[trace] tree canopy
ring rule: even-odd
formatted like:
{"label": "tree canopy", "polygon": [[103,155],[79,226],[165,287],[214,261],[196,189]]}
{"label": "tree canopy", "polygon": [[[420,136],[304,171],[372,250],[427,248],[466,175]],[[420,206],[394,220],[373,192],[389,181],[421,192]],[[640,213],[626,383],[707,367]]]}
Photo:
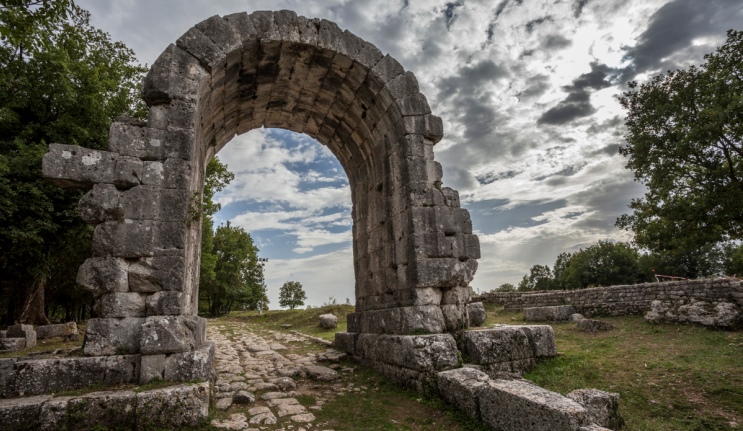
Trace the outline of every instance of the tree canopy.
{"label": "tree canopy", "polygon": [[634,82],[629,83],[630,91],[624,93],[619,101],[626,110],[627,143],[619,152],[628,158],[627,167],[634,171],[635,179],[648,187],[645,196],[631,201],[632,213],[619,218],[617,226],[634,231],[637,245],[655,251],[670,251],[688,253],[722,241],[743,239],[743,31],[729,30],[725,44],[706,56],[703,65],[660,75],[639,86]]}
{"label": "tree canopy", "polygon": [[288,307],[291,309],[304,305],[304,302],[307,298],[303,288],[302,284],[296,281],[287,281],[281,286],[279,294],[279,305],[282,307]]}
{"label": "tree canopy", "polygon": [[56,312],[55,307],[46,306],[44,299],[47,292],[60,300],[62,318],[70,319],[78,315],[80,308],[91,303],[91,298],[74,282],[76,269],[90,253],[91,229],[78,217],[76,208],[82,192],[59,189],[43,180],[41,174],[41,160],[49,143],[58,142],[105,150],[111,122],[119,115],[145,116],[145,107],[139,96],[139,85],[146,69],[138,65],[133,52],[123,44],[111,41],[108,34],[91,26],[89,13],[68,0],[2,0],[0,4],[0,250],[0,294],[6,322],[47,323],[46,311]]}
{"label": "tree canopy", "polygon": [[200,294],[203,310],[213,316],[223,315],[234,309],[262,310],[267,308],[268,301],[264,279],[263,270],[258,257],[258,249],[254,244],[251,236],[243,228],[232,226],[229,222],[214,229],[213,217],[222,207],[213,200],[214,195],[221,190],[235,177],[217,158],[213,158],[207,166],[202,204],[201,222],[202,226],[202,240],[200,276]]}

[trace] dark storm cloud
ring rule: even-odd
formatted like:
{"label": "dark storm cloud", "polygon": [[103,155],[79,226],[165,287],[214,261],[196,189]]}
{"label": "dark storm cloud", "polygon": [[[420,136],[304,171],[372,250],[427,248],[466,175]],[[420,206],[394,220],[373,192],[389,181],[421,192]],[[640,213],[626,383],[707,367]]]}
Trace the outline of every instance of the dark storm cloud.
{"label": "dark storm cloud", "polygon": [[444,15],[446,20],[446,25],[448,31],[452,23],[456,18],[456,14],[455,12],[456,8],[463,6],[463,1],[458,1],[454,3],[447,3],[444,11]]}
{"label": "dark storm cloud", "polygon": [[573,9],[575,19],[580,18],[580,17],[586,4],[590,1],[588,0],[575,0],[573,4]]}
{"label": "dark storm cloud", "polygon": [[611,81],[616,73],[615,70],[605,65],[594,62],[591,65],[591,71],[576,78],[571,85],[562,88],[568,92],[568,96],[552,108],[543,113],[537,121],[538,124],[561,125],[592,114],[596,111],[590,101],[590,96],[591,90],[599,90],[608,87],[612,85]]}
{"label": "dark storm cloud", "polygon": [[684,64],[679,64],[673,59],[674,53],[687,52],[683,59],[688,60],[697,56],[696,64],[701,62],[703,54],[714,50],[714,46],[692,46],[692,41],[699,37],[711,36],[724,37],[725,31],[731,28],[740,28],[743,21],[743,3],[739,0],[707,0],[703,2],[696,0],[674,0],[664,5],[651,16],[648,28],[640,35],[637,45],[626,49],[625,59],[631,60],[631,66],[624,72],[623,81],[630,80],[639,73],[670,69],[688,66]]}
{"label": "dark storm cloud", "polygon": [[525,25],[527,32],[531,34],[535,29],[537,27],[546,22],[552,22],[553,20],[552,16],[547,16],[535,19],[531,21],[527,22],[527,24]]}
{"label": "dark storm cloud", "polygon": [[441,80],[438,86],[440,99],[445,100],[449,99],[456,95],[467,97],[480,94],[482,87],[498,79],[508,77],[510,73],[503,67],[496,64],[491,60],[485,60],[476,64],[460,68],[456,74]]}
{"label": "dark storm cloud", "polygon": [[546,50],[550,50],[561,49],[569,46],[573,43],[571,41],[563,36],[558,34],[553,34],[555,35],[550,35],[546,37],[542,43],[542,48]]}
{"label": "dark storm cloud", "polygon": [[578,228],[612,230],[617,218],[623,214],[629,212],[628,204],[632,198],[642,195],[645,187],[633,181],[631,175],[627,173],[626,178],[618,178],[614,181],[603,181],[594,183],[585,190],[573,196],[576,203],[584,205],[592,210],[592,216],[573,225]]}

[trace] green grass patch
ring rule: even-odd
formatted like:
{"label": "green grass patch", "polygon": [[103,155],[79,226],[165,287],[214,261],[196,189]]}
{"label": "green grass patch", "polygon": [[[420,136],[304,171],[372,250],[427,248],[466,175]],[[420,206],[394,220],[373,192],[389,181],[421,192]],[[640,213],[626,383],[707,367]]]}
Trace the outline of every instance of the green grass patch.
{"label": "green grass patch", "polygon": [[[336,332],[345,332],[347,327],[346,315],[355,311],[353,306],[344,304],[312,308],[308,310],[271,310],[260,314],[255,311],[233,312],[216,320],[226,319],[248,323],[257,326],[262,329],[281,330],[293,330],[328,340],[333,342]],[[334,329],[324,329],[319,327],[319,315],[331,313],[338,317],[338,327]],[[288,329],[282,325],[292,325]]]}
{"label": "green grass patch", "polygon": [[[620,393],[620,411],[626,422],[624,430],[641,431],[674,431],[737,430],[743,425],[743,333],[719,331],[694,326],[669,324],[653,325],[646,323],[641,315],[621,317],[600,317],[616,326],[615,330],[593,334],[578,332],[573,323],[552,324],[560,356],[540,362],[536,369],[524,376],[539,385],[564,394],[579,388],[594,388]],[[488,323],[525,324],[522,313],[506,311],[492,305],[488,307]]]}

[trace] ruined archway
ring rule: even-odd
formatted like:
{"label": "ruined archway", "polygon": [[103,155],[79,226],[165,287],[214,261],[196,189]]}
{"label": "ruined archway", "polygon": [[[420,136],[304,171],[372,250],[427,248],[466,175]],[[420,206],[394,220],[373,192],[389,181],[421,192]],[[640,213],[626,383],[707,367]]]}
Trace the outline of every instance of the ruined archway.
{"label": "ruined archway", "polygon": [[[472,231],[468,212],[460,207],[457,191],[441,186],[441,167],[433,158],[433,146],[444,135],[441,119],[433,116],[413,74],[372,45],[326,20],[302,18],[290,11],[215,16],[195,25],[155,61],[144,83],[143,95],[151,110],[147,122],[120,120],[111,127],[108,152],[54,144],[44,159],[44,175],[59,185],[92,188],[79,203],[83,219],[94,225],[93,256],[80,269],[79,282],[94,291],[100,318],[90,320],[86,335],[85,355],[142,354],[142,368],[186,353],[191,355],[178,360],[193,363],[203,341],[205,322],[197,316],[200,223],[196,222],[207,161],[236,135],[262,126],[286,129],[311,136],[331,150],[346,171],[352,192],[356,312],[349,316],[348,332],[380,334],[442,333],[466,328],[470,283],[479,259],[479,243]],[[191,379],[193,375],[171,375],[164,378]]]}

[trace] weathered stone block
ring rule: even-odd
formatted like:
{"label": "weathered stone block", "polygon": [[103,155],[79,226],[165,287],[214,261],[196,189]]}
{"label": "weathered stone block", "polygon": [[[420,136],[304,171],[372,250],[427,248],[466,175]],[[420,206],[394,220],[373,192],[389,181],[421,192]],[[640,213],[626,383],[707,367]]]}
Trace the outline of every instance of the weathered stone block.
{"label": "weathered stone block", "polygon": [[86,430],[98,428],[111,429],[136,429],[136,394],[132,391],[107,391],[105,392],[97,392],[70,399],[67,405],[67,430]]}
{"label": "weathered stone block", "polygon": [[469,320],[467,313],[467,306],[464,304],[441,304],[441,308],[444,319],[446,325],[447,331],[455,331],[468,328]]}
{"label": "weathered stone block", "polygon": [[169,291],[182,291],[184,287],[185,261],[182,256],[158,256],[154,257],[141,258],[130,264],[128,271],[129,290],[134,292],[149,293],[158,292],[162,290]]}
{"label": "weathered stone block", "polygon": [[319,316],[319,326],[324,329],[332,329],[337,327],[338,319],[335,315],[329,313],[325,314]]}
{"label": "weathered stone block", "polygon": [[458,286],[467,286],[473,278],[477,265],[476,261],[472,260],[463,262],[455,258],[435,258],[431,259],[420,259],[415,262],[415,287],[431,287],[448,288]]}
{"label": "weathered stone block", "polygon": [[42,162],[42,173],[44,177],[54,184],[61,187],[90,188],[96,183],[113,183],[115,178],[116,162],[117,153],[89,149],[73,145],[50,144],[49,150],[44,156]]}
{"label": "weathered stone block", "polygon": [[479,393],[479,404],[482,421],[496,430],[562,431],[574,431],[583,425],[588,425],[588,414],[584,407],[572,400],[561,395],[539,387],[530,382],[523,380],[495,380],[488,382],[488,386]]}
{"label": "weathered stone block", "polygon": [[67,396],[53,398],[41,404],[39,419],[39,431],[57,431],[66,427],[67,417],[67,406],[69,402],[73,397]]}
{"label": "weathered stone block", "polygon": [[23,338],[25,341],[25,348],[32,348],[36,346],[37,342],[37,335],[33,325],[17,324],[8,327],[7,334],[8,339],[17,338]]}
{"label": "weathered stone block", "polygon": [[418,371],[439,371],[453,368],[459,363],[458,352],[454,338],[448,334],[418,335],[393,335],[359,334],[356,344],[356,356],[372,361],[390,364]]}
{"label": "weathered stone block", "polygon": [[209,382],[196,384],[176,386],[137,393],[137,403],[136,408],[138,419],[137,425],[139,429],[176,429],[183,427],[199,425],[208,419],[209,409],[210,391]]}
{"label": "weathered stone block", "polygon": [[145,295],[136,292],[128,293],[117,293],[103,294],[100,300],[100,317],[107,318],[142,317],[146,316],[146,310]]}
{"label": "weathered stone block", "polygon": [[469,318],[469,322],[470,326],[482,326],[486,321],[487,317],[486,312],[484,306],[482,302],[475,302],[467,304],[467,309]]}
{"label": "weathered stone block", "polygon": [[213,380],[216,378],[214,371],[214,354],[215,350],[214,343],[210,342],[203,342],[201,347],[191,352],[177,353],[168,355],[165,361],[164,376],[165,380],[176,381]]}
{"label": "weathered stone block", "polygon": [[524,319],[527,321],[569,321],[571,315],[576,313],[575,308],[571,305],[561,305],[559,306],[535,307],[530,307],[524,308]]}
{"label": "weathered stone block", "polygon": [[183,295],[181,292],[173,291],[161,291],[147,296],[146,302],[147,316],[164,315],[178,315],[182,314],[184,310],[183,299]]}
{"label": "weathered stone block", "polygon": [[0,430],[15,431],[33,431],[39,429],[39,418],[41,406],[44,402],[50,400],[51,396],[45,395],[33,397],[0,400]]}
{"label": "weathered stone block", "polygon": [[519,328],[511,326],[471,331],[463,331],[462,336],[462,353],[468,356],[473,363],[487,366],[498,365],[499,367],[490,367],[499,371],[522,372],[521,366],[523,361],[533,361],[535,356],[527,335]]}
{"label": "weathered stone block", "polygon": [[126,353],[139,353],[139,341],[142,335],[142,326],[145,322],[145,318],[131,317],[121,319],[109,318],[105,319],[95,318],[88,321],[83,349],[84,355],[91,356],[112,355]]}
{"label": "weathered stone block", "polygon": [[205,330],[206,326],[205,319],[194,316],[149,316],[142,328],[142,334],[140,344],[141,353],[145,355],[189,352],[199,348],[205,339]]}
{"label": "weathered stone block", "polygon": [[615,430],[621,429],[624,422],[619,413],[619,394],[606,392],[595,389],[578,389],[567,394],[567,397],[575,401],[586,409],[588,414],[588,419],[587,423],[590,423]]}
{"label": "weathered stone block", "polygon": [[84,195],[78,204],[78,211],[82,219],[89,224],[98,224],[107,221],[120,220],[124,216],[124,211],[120,203],[120,194],[116,187],[112,184],[103,184],[99,183],[94,185],[92,189]]}
{"label": "weathered stone block", "polygon": [[75,390],[102,383],[111,385],[116,384],[136,382],[135,374],[138,370],[139,355],[118,355],[107,357],[73,357],[53,359],[32,359],[19,361],[14,365],[15,379],[11,396],[24,396]]}
{"label": "weathered stone block", "polygon": [[359,334],[352,332],[336,332],[335,337],[334,343],[334,347],[349,354],[349,355],[356,356],[355,344]]}
{"label": "weathered stone block", "polygon": [[208,74],[195,58],[171,43],[153,64],[144,81],[143,88],[143,97],[148,106],[164,104],[176,99],[192,98],[198,93],[199,81]]}
{"label": "weathered stone block", "polygon": [[437,384],[438,390],[442,397],[448,402],[456,406],[465,412],[471,417],[480,419],[479,397],[481,391],[485,389],[488,385],[489,378],[487,374],[481,371],[470,368],[460,368],[451,370],[439,372],[437,375]]}
{"label": "weathered stone block", "polygon": [[23,350],[26,348],[26,338],[9,338],[5,337],[7,338],[0,339],[0,350],[4,351],[15,352]]}
{"label": "weathered stone block", "polygon": [[197,59],[202,66],[208,71],[224,60],[226,56],[225,52],[197,28],[192,27],[176,41],[176,46],[181,49],[187,52]]}
{"label": "weathered stone block", "polygon": [[131,157],[119,156],[116,160],[113,183],[120,188],[129,188],[137,186],[141,184],[141,179],[143,175],[143,163],[139,158]]}
{"label": "weathered stone block", "polygon": [[166,356],[165,354],[158,355],[141,355],[141,362],[139,380],[139,384],[146,384],[155,381],[164,380],[164,376]]}
{"label": "weathered stone block", "polygon": [[120,222],[118,221],[107,222],[97,225],[94,232],[93,239],[93,254],[97,257],[107,257],[111,256],[132,258],[149,256],[153,255],[156,233],[156,223],[150,220],[142,221],[135,221],[126,219]]}
{"label": "weathered stone block", "polygon": [[554,331],[552,327],[548,325],[521,325],[516,327],[522,330],[527,336],[534,352],[534,355],[539,358],[556,356],[557,352],[555,340]]}
{"label": "weathered stone block", "polygon": [[36,327],[37,339],[46,339],[58,337],[67,337],[79,334],[78,333],[77,323],[73,321],[61,324],[44,325]]}
{"label": "weathered stone block", "polygon": [[129,290],[127,274],[128,264],[124,259],[112,257],[97,257],[88,259],[79,267],[76,282],[86,288],[97,298],[107,293],[122,292],[126,292]]}

